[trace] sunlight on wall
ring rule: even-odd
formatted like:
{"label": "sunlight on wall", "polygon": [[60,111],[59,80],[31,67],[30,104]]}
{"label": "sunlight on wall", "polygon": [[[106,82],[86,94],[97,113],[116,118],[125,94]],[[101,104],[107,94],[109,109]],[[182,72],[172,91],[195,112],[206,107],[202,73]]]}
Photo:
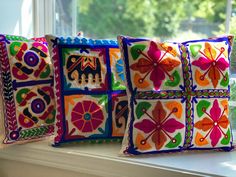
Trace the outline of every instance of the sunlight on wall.
{"label": "sunlight on wall", "polygon": [[9,0],[11,1],[0,0],[1,7],[0,16],[0,22],[1,20],[0,27],[0,33],[6,34],[21,35],[27,37],[33,37],[33,17],[32,10],[33,5],[32,0]]}
{"label": "sunlight on wall", "polygon": [[[16,25],[15,25],[13,34],[15,35],[20,34],[19,25],[19,19],[16,23]],[[5,34],[10,34],[12,33],[5,32]]]}
{"label": "sunlight on wall", "polygon": [[21,9],[21,27],[22,35],[24,36],[28,36],[28,35],[32,36],[33,34],[33,15],[32,10],[33,5],[32,1],[27,0],[23,0],[22,6]]}

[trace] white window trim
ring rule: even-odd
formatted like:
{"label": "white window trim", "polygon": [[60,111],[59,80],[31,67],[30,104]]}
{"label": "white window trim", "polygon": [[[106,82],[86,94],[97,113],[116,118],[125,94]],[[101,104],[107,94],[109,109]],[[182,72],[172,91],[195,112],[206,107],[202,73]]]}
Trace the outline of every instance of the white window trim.
{"label": "white window trim", "polygon": [[72,34],[77,35],[78,31],[77,30],[77,0],[73,0],[72,4],[73,2],[73,8],[74,6],[72,13],[73,13],[72,18]]}
{"label": "white window trim", "polygon": [[226,13],[226,18],[225,29],[225,33],[228,34],[230,30],[230,19],[232,12],[232,0],[227,0]]}
{"label": "white window trim", "polygon": [[[33,11],[34,31],[34,36],[37,37],[41,37],[45,35],[46,34],[54,34],[55,30],[55,22],[54,24],[55,18],[55,5],[56,1],[54,0],[34,0],[33,3]],[[74,7],[72,11],[72,34],[76,36],[78,31],[77,30],[76,22],[77,20],[77,0],[72,0],[73,5],[72,6]]]}
{"label": "white window trim", "polygon": [[53,22],[55,18],[54,19],[55,5],[55,1],[53,0],[34,0],[33,3],[33,12],[34,30],[34,36],[37,37],[41,37],[45,35],[46,34],[52,34],[54,31],[54,22]]}
{"label": "white window trim", "polygon": [[[22,145],[17,145],[1,150],[0,155],[0,163],[4,166],[4,159],[16,162],[22,164],[33,164],[39,166],[45,166],[45,168],[51,168],[64,169],[64,170],[76,172],[78,177],[80,172],[87,175],[80,175],[83,176],[93,176],[91,175],[109,177],[133,177],[156,176],[177,176],[181,177],[194,176],[235,176],[236,162],[236,151],[229,152],[203,151],[200,152],[192,151],[176,153],[167,153],[156,155],[151,155],[131,157],[119,157],[118,153],[120,149],[120,143],[104,144],[83,144],[82,146],[76,145],[65,146],[61,148],[55,148],[51,146],[49,141],[42,141],[40,142],[30,143]],[[3,174],[12,168],[8,169],[3,169]],[[24,177],[28,177],[26,172]]]}

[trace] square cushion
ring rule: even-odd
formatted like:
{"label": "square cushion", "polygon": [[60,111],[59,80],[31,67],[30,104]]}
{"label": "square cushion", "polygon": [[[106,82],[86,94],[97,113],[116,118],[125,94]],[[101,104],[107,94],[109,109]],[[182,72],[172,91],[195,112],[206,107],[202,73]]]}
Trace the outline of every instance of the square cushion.
{"label": "square cushion", "polygon": [[95,40],[86,38],[76,37],[75,38],[69,37],[65,38],[48,35],[46,38],[48,42],[54,66],[55,81],[56,99],[57,106],[56,125],[57,130],[55,136],[54,145],[58,145],[61,143],[67,142],[88,140],[91,142],[114,141],[120,141],[123,137],[128,114],[128,109],[126,92],[126,88],[124,84],[124,79],[123,62],[117,42],[112,40]]}
{"label": "square cushion", "polygon": [[4,145],[35,140],[54,134],[55,107],[53,87],[53,76],[48,49],[45,41],[35,39],[33,40],[18,36],[0,35],[0,56],[1,98],[1,104],[2,108],[1,115],[1,141]]}
{"label": "square cushion", "polygon": [[125,136],[123,141],[121,154],[139,154],[154,153],[202,149],[221,149],[228,150],[232,149],[232,134],[228,114],[229,109],[228,104],[229,96],[230,92],[229,87],[229,63],[232,44],[233,36],[229,36],[216,38],[189,41],[181,43],[169,42],[154,42],[152,40],[119,36],[118,39],[125,63],[126,77],[128,86],[127,90],[129,97],[130,113]]}

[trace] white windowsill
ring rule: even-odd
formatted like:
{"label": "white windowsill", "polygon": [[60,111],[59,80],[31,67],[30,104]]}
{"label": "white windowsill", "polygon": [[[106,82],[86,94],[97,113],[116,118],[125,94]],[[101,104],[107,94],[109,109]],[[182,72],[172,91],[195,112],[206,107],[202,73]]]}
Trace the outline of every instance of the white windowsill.
{"label": "white windowsill", "polygon": [[49,141],[41,141],[43,142],[30,143],[23,145],[16,145],[0,150],[0,160],[4,159],[11,160],[61,169],[91,175],[115,177],[120,177],[124,176],[131,177],[143,177],[163,175],[170,176],[187,176],[191,175],[202,176],[210,176],[214,175],[218,176],[235,176],[236,172],[236,151],[230,152],[225,152],[205,151],[164,154],[133,157],[118,157],[117,154],[120,148],[120,144],[80,144],[57,148],[51,147]]}

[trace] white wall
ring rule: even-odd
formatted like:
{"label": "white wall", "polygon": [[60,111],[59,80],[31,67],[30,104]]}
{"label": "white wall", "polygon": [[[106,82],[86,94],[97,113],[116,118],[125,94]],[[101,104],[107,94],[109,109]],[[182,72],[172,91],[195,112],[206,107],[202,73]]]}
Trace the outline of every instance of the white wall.
{"label": "white wall", "polygon": [[32,14],[33,6],[33,0],[0,0],[0,34],[8,34],[21,35],[27,37],[33,37],[33,12]]}

